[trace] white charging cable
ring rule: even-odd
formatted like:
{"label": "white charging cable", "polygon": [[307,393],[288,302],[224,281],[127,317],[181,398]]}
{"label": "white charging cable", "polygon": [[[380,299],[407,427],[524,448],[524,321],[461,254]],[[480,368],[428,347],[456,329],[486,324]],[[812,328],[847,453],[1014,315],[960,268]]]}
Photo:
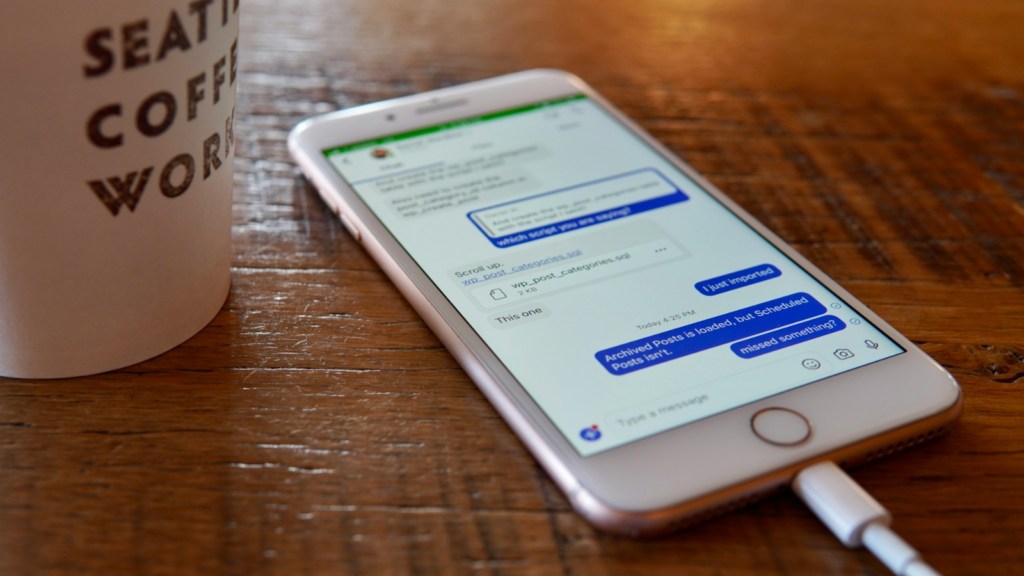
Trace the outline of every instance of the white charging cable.
{"label": "white charging cable", "polygon": [[799,471],[791,484],[795,492],[844,545],[852,549],[862,545],[867,548],[897,576],[942,576],[922,560],[920,554],[890,529],[892,515],[833,462],[822,462]]}

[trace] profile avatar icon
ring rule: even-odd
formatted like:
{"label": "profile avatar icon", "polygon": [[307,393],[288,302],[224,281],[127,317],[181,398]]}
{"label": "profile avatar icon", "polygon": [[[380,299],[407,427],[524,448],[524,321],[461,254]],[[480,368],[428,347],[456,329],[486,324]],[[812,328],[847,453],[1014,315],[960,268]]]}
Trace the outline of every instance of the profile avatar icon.
{"label": "profile avatar icon", "polygon": [[370,153],[373,158],[378,159],[385,159],[389,157],[393,156],[393,152],[385,148],[374,148]]}
{"label": "profile avatar icon", "polygon": [[602,434],[599,429],[598,425],[595,424],[590,427],[582,429],[580,433],[581,438],[587,441],[595,441],[601,438]]}

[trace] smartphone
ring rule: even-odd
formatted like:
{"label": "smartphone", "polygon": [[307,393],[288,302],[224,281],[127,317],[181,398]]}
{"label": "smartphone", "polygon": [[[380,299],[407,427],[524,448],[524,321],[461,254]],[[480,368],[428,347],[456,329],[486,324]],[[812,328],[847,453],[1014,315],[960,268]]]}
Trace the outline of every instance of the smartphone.
{"label": "smartphone", "polygon": [[575,76],[558,70],[534,70],[330,113],[304,121],[289,134],[289,150],[329,207],[389,276],[582,515],[602,530],[634,535],[664,532],[747,503],[785,486],[802,467],[828,458],[849,467],[911,446],[948,430],[961,411],[961,390],[949,373]]}

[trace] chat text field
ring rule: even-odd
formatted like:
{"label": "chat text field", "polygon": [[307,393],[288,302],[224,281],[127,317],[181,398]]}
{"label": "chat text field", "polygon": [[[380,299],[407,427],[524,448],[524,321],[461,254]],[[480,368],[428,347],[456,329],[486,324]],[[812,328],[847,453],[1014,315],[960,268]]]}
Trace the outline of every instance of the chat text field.
{"label": "chat text field", "polygon": [[815,379],[822,378],[834,372],[834,366],[823,357],[813,352],[805,352],[798,355],[785,357],[773,362],[762,364],[753,369],[742,370],[723,376],[716,376],[661,397],[606,414],[605,420],[610,428],[622,430],[660,430],[684,424],[727,409],[736,403],[738,393],[751,401],[779,392],[778,382],[792,376],[793,369],[804,361],[813,360],[819,367],[812,372],[804,370],[803,377]]}

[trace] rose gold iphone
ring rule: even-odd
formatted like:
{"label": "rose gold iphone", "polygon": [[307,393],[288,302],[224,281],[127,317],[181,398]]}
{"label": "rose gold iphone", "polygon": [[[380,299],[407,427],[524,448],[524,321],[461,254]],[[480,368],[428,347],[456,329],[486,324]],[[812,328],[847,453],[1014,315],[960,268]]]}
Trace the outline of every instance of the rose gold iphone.
{"label": "rose gold iphone", "polygon": [[664,531],[731,508],[786,485],[800,468],[825,458],[850,466],[907,447],[947,430],[960,414],[961,389],[945,370],[576,77],[561,71],[535,70],[331,113],[302,122],[289,136],[291,153],[345,227],[373,256],[584,517],[602,529],[634,535]]}

